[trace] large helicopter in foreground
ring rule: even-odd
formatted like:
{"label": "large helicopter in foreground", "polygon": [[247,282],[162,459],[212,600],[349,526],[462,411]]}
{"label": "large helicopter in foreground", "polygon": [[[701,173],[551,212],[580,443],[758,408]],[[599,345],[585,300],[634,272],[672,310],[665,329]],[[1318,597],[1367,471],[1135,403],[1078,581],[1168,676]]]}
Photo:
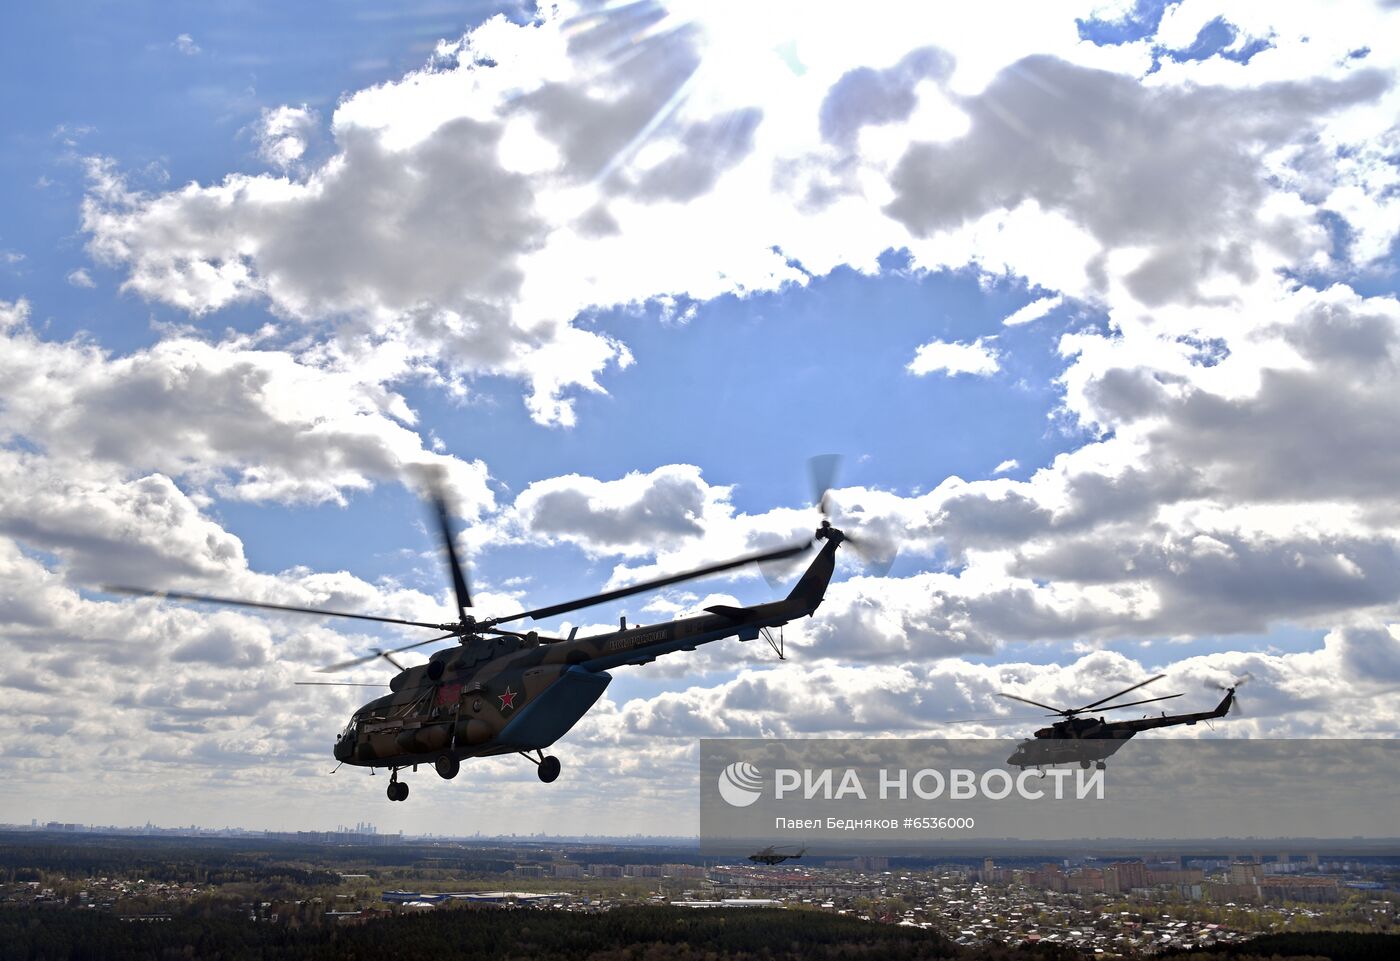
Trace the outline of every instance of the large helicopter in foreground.
{"label": "large helicopter in foreground", "polygon": [[[358,708],[335,742],[333,756],[343,764],[391,770],[387,794],[391,801],[404,801],[410,791],[399,772],[429,763],[444,780],[456,777],[463,759],[517,753],[536,764],[539,780],[552,783],[560,774],[561,762],[543,751],[565,735],[605,692],[615,666],[646,664],[663,655],[734,636],[745,642],[764,635],[782,658],[782,642],[770,630],[813,613],[822,602],[835,565],[835,552],[845,542],[867,555],[865,539],[858,541],[830,525],[828,491],[837,460],[830,455],[812,460],[813,485],[823,518],[811,541],[759,553],[571,601],[500,617],[476,619],[464,571],[453,543],[445,500],[439,488],[433,490],[436,525],[452,580],[459,620],[442,624],[142,588],[108,587],[109,592],[355,619],[430,629],[441,633],[426,640],[333,665],[322,670],[340,670],[383,658],[400,670],[389,683],[390,692]],[[628,627],[624,618],[619,630],[594,636],[557,638],[502,628],[502,624],[550,617],[754,563],[780,562],[802,555],[819,542],[825,542],[791,591],[781,600],[746,607],[715,605],[704,614],[655,625]],[[458,645],[432,653],[427,664],[405,668],[394,659],[395,654],[454,637]]]}
{"label": "large helicopter in foreground", "polygon": [[1035,732],[1033,738],[1023,741],[1006,763],[1021,769],[1076,763],[1085,769],[1093,766],[1103,770],[1107,758],[1115,753],[1130,739],[1142,731],[1177,725],[1189,725],[1224,717],[1231,711],[1241,679],[1228,687],[1220,686],[1226,695],[1212,711],[1117,721],[1078,716],[1097,707],[1105,712],[1183,696],[1175,694],[1107,706],[1108,702],[1166,677],[1160,674],[1080,708],[1056,708],[1009,693],[998,693],[999,696],[1049,710],[1063,719]]}

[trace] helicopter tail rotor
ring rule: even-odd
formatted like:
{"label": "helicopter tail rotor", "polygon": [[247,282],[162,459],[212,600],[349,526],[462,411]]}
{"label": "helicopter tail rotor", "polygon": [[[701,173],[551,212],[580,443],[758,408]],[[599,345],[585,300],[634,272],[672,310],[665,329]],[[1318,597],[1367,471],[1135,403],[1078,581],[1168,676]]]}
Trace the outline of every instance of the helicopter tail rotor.
{"label": "helicopter tail rotor", "polygon": [[1227,683],[1214,680],[1209,680],[1204,683],[1206,688],[1226,692],[1229,702],[1229,712],[1242,717],[1245,713],[1237,691],[1241,687],[1253,679],[1253,674],[1246,672]]}
{"label": "helicopter tail rotor", "polygon": [[[808,475],[811,491],[811,503],[819,512],[821,519],[820,526],[815,536],[818,541],[837,536],[854,551],[861,560],[868,576],[883,576],[888,572],[895,558],[897,547],[892,537],[869,528],[857,534],[852,533],[850,520],[837,517],[840,511],[832,496],[843,457],[838,454],[821,454],[808,459]],[[783,561],[765,562],[760,564],[760,571],[773,590],[783,590],[800,565],[800,560],[788,559]],[[839,531],[833,524],[833,518],[841,523]]]}
{"label": "helicopter tail rotor", "polygon": [[[843,539],[859,556],[868,575],[879,577],[888,573],[896,558],[898,546],[891,533],[869,524],[857,534],[847,530],[854,526],[849,520],[841,522]],[[835,454],[814,456],[809,461],[809,471],[813,492],[813,503],[821,512],[823,529],[830,529],[832,517],[843,513],[831,494],[842,456]]]}
{"label": "helicopter tail rotor", "polygon": [[808,464],[812,493],[812,501],[822,516],[821,529],[817,535],[820,539],[832,526],[832,518],[849,517],[842,523],[841,537],[860,557],[869,576],[885,576],[896,558],[898,546],[889,532],[870,524],[858,533],[851,532],[853,517],[844,514],[833,498],[833,489],[842,459],[839,454],[824,454],[810,458]]}

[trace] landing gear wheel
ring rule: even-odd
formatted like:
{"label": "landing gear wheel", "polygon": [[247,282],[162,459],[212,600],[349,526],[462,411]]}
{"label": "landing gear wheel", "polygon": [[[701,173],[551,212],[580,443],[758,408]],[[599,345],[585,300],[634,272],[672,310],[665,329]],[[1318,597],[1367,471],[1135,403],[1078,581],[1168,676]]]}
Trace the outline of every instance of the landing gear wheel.
{"label": "landing gear wheel", "polygon": [[1082,769],[1089,769],[1092,765],[1093,762],[1087,759],[1081,759],[1079,763]]}
{"label": "landing gear wheel", "polygon": [[460,762],[453,756],[449,754],[445,754],[439,756],[435,761],[435,768],[438,775],[445,780],[451,780],[459,773],[460,767]]}
{"label": "landing gear wheel", "polygon": [[387,796],[390,801],[402,801],[406,799],[409,792],[409,787],[405,782],[391,781],[387,790]]}
{"label": "landing gear wheel", "polygon": [[1095,764],[1096,769],[1101,771],[1106,770],[1106,764],[1102,759]]}
{"label": "landing gear wheel", "polygon": [[538,776],[541,781],[545,783],[551,783],[558,778],[561,770],[561,764],[557,757],[551,756],[546,756],[540,762],[537,771]]}

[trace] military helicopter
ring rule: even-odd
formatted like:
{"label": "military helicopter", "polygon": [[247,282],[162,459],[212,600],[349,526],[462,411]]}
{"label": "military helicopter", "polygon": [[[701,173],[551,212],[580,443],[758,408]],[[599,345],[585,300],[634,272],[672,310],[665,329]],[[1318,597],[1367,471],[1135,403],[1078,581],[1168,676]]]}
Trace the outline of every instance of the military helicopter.
{"label": "military helicopter", "polygon": [[[663,655],[734,636],[745,642],[764,635],[783,658],[781,636],[771,633],[794,619],[811,615],[822,602],[835,565],[835,552],[843,543],[870,555],[865,539],[856,540],[829,523],[829,487],[837,465],[835,455],[824,455],[809,464],[822,520],[811,541],[762,552],[574,600],[500,617],[476,619],[463,567],[453,543],[446,502],[439,486],[430,488],[436,526],[452,582],[459,618],[455,623],[434,623],[137,587],[106,587],[109,592],[353,619],[430,629],[442,634],[391,650],[380,650],[321,670],[336,671],[383,658],[400,671],[389,683],[390,693],[359,707],[334,743],[333,755],[341,764],[390,770],[387,797],[392,801],[404,801],[410,791],[399,772],[430,763],[444,780],[455,778],[464,759],[517,753],[536,765],[539,779],[547,784],[559,778],[561,762],[543,751],[565,735],[601,696],[613,678],[607,671],[618,666],[646,664]],[[769,564],[798,557],[820,542],[825,542],[791,591],[781,600],[744,607],[714,605],[706,613],[661,624],[629,627],[624,617],[619,630],[594,636],[557,638],[501,628],[501,624],[546,618],[755,563]],[[393,655],[455,637],[458,645],[434,652],[423,666],[403,667]]]}
{"label": "military helicopter", "polygon": [[784,862],[788,860],[799,859],[805,854],[805,847],[798,850],[794,853],[786,853],[771,845],[753,854],[749,855],[747,859],[753,862],[773,866]]}
{"label": "military helicopter", "polygon": [[[1023,741],[1006,762],[1021,769],[1076,762],[1083,768],[1094,766],[1101,770],[1105,768],[1105,759],[1115,753],[1130,739],[1141,731],[1177,725],[1190,725],[1226,716],[1234,705],[1236,689],[1245,680],[1241,678],[1228,687],[1216,685],[1227,694],[1212,711],[1119,721],[1077,716],[1166,677],[1160,674],[1080,708],[1067,709],[1057,708],[1011,694],[1000,692],[998,696],[1050,710],[1064,719],[1034,732],[1033,738]],[[1184,696],[1180,693],[1102,707],[1104,712]]]}

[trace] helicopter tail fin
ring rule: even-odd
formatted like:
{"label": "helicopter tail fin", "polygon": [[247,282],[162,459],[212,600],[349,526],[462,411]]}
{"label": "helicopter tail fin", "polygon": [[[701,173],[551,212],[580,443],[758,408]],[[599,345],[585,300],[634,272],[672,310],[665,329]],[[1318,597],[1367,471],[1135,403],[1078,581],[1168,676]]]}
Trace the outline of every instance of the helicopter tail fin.
{"label": "helicopter tail fin", "polygon": [[831,538],[822,548],[784,601],[786,605],[800,610],[804,614],[810,614],[821,604],[834,570],[836,546],[840,543],[840,538]]}
{"label": "helicopter tail fin", "polygon": [[1216,709],[1214,713],[1221,717],[1228,715],[1234,703],[1235,697],[1235,688],[1231,687],[1226,690],[1226,694]]}

